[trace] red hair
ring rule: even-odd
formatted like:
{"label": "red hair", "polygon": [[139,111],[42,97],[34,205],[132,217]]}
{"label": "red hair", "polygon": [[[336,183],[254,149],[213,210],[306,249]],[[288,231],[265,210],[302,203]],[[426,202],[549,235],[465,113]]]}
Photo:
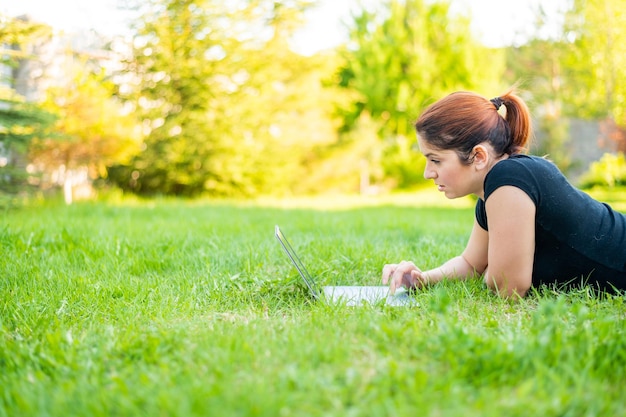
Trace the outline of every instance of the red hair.
{"label": "red hair", "polygon": [[[525,102],[511,91],[491,101],[475,93],[462,91],[453,93],[434,103],[424,111],[415,124],[415,129],[422,139],[434,147],[444,150],[455,150],[463,161],[467,164],[474,147],[480,143],[488,142],[499,156],[506,154],[526,153],[532,132],[530,112]],[[500,103],[506,107],[506,117],[500,114],[497,107]]]}

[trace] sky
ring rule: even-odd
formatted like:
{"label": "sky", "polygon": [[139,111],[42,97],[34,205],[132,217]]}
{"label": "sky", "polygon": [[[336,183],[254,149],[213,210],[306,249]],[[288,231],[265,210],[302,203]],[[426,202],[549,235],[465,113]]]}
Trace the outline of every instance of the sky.
{"label": "sky", "polygon": [[[124,14],[115,7],[120,0],[0,0],[0,12],[15,16],[22,14],[28,14],[34,19],[48,24],[57,29],[70,32],[80,29],[94,29],[103,34],[118,34],[124,30]],[[453,10],[468,12],[472,15],[472,31],[486,45],[495,47],[504,46],[523,39],[523,33],[528,32],[533,23],[533,8],[537,7],[541,0],[453,0]],[[309,54],[338,45],[346,39],[345,22],[349,20],[351,10],[355,9],[360,0],[317,0],[318,4],[309,12],[306,25],[296,36],[296,49],[303,54]],[[559,10],[563,9],[567,0],[542,1],[548,16],[559,16]],[[374,5],[381,2],[374,0],[361,0],[365,5]],[[559,22],[555,17],[553,26],[558,26]]]}

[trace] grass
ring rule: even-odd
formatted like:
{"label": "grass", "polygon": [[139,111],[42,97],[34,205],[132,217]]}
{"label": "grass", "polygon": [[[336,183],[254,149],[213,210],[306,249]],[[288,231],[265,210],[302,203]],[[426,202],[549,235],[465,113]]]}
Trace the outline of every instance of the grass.
{"label": "grass", "polygon": [[570,293],[541,292],[514,304],[495,297],[478,282],[446,282],[416,294],[419,306],[408,308],[377,306],[350,308],[311,303],[304,288],[273,238],[273,225],[280,224],[312,272],[327,284],[378,284],[382,264],[409,258],[429,268],[460,252],[465,243],[474,212],[466,203],[456,207],[396,205],[351,200],[340,204],[314,204],[310,201],[241,203],[159,200],[150,202],[114,201],[69,206],[44,205],[3,213],[0,228],[0,416],[292,416],[456,415],[461,416],[572,416],[625,415],[623,383],[626,379],[626,306],[622,297],[595,297],[584,290]]}

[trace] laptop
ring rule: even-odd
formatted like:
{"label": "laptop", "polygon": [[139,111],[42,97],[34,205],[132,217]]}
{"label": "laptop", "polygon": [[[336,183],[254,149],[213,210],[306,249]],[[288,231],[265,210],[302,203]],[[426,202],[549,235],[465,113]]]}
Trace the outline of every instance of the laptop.
{"label": "laptop", "polygon": [[275,235],[281,246],[293,264],[299,274],[310,291],[312,299],[333,304],[343,304],[349,306],[356,306],[382,304],[397,306],[416,305],[415,299],[409,295],[407,291],[402,288],[398,289],[394,295],[389,294],[389,286],[327,286],[319,287],[300,259],[291,245],[277,224],[275,227]]}

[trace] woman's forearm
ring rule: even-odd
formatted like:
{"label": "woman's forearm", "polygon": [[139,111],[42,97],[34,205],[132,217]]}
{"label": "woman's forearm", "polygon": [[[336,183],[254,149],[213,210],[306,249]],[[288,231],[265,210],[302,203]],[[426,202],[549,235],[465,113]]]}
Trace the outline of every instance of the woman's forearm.
{"label": "woman's forearm", "polygon": [[463,280],[475,274],[475,268],[467,262],[463,256],[458,256],[449,260],[442,265],[436,268],[422,272],[423,281],[427,284],[433,284],[439,282],[443,279],[458,279]]}

